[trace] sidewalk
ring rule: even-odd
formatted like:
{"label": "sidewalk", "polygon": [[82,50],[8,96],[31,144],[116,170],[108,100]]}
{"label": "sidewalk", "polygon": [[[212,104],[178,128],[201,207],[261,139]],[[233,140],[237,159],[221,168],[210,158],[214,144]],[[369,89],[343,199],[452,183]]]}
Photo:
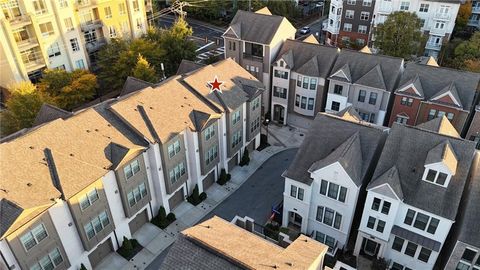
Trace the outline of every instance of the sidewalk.
{"label": "sidewalk", "polygon": [[[281,146],[289,148],[299,148],[304,139],[307,132],[308,131],[303,129],[287,126],[281,126],[274,124],[270,124],[268,127],[268,139],[269,143],[273,146]],[[266,134],[266,130],[262,130],[262,134]]]}
{"label": "sidewalk", "polygon": [[[102,265],[108,265],[107,269],[112,269],[133,270],[144,269],[158,256],[175,241],[178,234],[185,229],[194,225],[233,193],[267,160],[274,155],[291,147],[278,146],[272,145],[261,151],[255,151],[251,153],[251,160],[249,165],[243,167],[237,166],[231,172],[231,180],[222,187],[216,183],[207,190],[207,199],[198,205],[194,206],[186,201],[182,202],[178,207],[173,210],[176,216],[177,220],[163,230],[148,222],[134,234],[133,238],[137,239],[144,248],[130,261],[120,258],[124,260],[122,269],[117,266],[102,263]],[[116,255],[108,255],[116,258],[116,261],[121,260]]]}

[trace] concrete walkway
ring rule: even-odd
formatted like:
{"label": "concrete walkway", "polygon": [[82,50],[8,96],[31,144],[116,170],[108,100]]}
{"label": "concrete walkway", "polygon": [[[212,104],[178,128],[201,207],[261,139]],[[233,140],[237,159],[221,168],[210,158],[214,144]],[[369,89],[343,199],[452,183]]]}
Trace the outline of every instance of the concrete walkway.
{"label": "concrete walkway", "polygon": [[[277,146],[291,148],[298,148],[304,140],[307,130],[302,129],[288,126],[281,126],[274,124],[270,124],[268,128],[268,139],[269,143],[273,146]],[[266,134],[266,130],[262,130],[262,134]]]}

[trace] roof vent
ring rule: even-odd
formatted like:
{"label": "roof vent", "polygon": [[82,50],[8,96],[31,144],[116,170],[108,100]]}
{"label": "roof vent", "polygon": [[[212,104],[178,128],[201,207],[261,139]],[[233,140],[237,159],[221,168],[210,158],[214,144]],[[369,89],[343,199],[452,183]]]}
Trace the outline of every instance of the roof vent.
{"label": "roof vent", "polygon": [[286,262],[287,265],[291,267],[293,267],[293,263],[289,262]]}
{"label": "roof vent", "polygon": [[98,130],[100,129],[95,129],[96,132],[100,131]]}
{"label": "roof vent", "polygon": [[181,105],[182,108],[185,106]]}
{"label": "roof vent", "polygon": [[87,129],[86,132],[88,133],[92,132],[91,131]]}
{"label": "roof vent", "polygon": [[107,124],[108,127],[111,127],[111,124]]}
{"label": "roof vent", "polygon": [[29,181],[27,184],[28,187],[31,187],[32,185]]}
{"label": "roof vent", "polygon": [[34,149],[34,146],[31,146],[28,148],[33,149]]}
{"label": "roof vent", "polygon": [[70,156],[73,157],[75,155],[72,153],[70,153]]}
{"label": "roof vent", "polygon": [[188,99],[185,95],[184,98],[184,99]]}
{"label": "roof vent", "polygon": [[153,110],[153,107],[152,106],[148,107],[152,110]]}

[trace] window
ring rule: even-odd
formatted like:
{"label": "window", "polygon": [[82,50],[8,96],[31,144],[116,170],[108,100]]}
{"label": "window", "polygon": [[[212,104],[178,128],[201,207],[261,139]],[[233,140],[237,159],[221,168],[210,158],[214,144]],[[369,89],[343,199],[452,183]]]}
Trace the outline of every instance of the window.
{"label": "window", "polygon": [[298,75],[297,82],[297,86],[300,87],[302,83],[302,76]]}
{"label": "window", "polygon": [[391,203],[386,201],[384,201],[381,213],[386,214],[384,215],[388,215],[390,209]]}
{"label": "window", "polygon": [[413,98],[402,97],[400,103],[402,105],[411,107],[413,103]]}
{"label": "window", "polygon": [[360,102],[364,102],[365,100],[366,95],[366,91],[364,90],[360,90],[359,92],[358,101]]}
{"label": "window", "polygon": [[317,218],[316,216],[317,221],[321,222],[336,229],[340,229],[341,225],[342,215],[332,209],[328,208],[329,207],[318,206],[317,209]]}
{"label": "window", "polygon": [[395,251],[401,252],[403,247],[404,242],[405,240],[399,237],[395,236],[392,246],[392,249],[397,250]]}
{"label": "window", "polygon": [[295,197],[296,199],[297,195],[297,187],[293,185],[291,185],[291,190],[290,195],[291,197]]}
{"label": "window", "polygon": [[34,0],[33,2],[34,10],[35,8],[35,13],[36,15],[40,15],[44,14],[48,12],[47,9],[46,5],[44,0]]}
{"label": "window", "polygon": [[215,124],[213,124],[209,126],[205,129],[204,134],[205,140],[207,141],[214,136],[215,136],[215,128],[216,128]]}
{"label": "window", "polygon": [[428,170],[424,180],[434,183],[444,186],[445,186],[446,181],[448,176],[447,174],[430,169],[426,169]]}
{"label": "window", "polygon": [[456,270],[468,270],[470,269],[470,265],[464,263],[460,261],[457,265]]}
{"label": "window", "polygon": [[141,184],[132,189],[127,195],[127,199],[130,207],[134,206],[136,204],[143,198],[147,196],[147,191],[145,183],[141,183]]}
{"label": "window", "polygon": [[138,0],[133,0],[135,1],[132,1],[133,6],[133,10],[136,12],[140,11],[139,10],[139,5]]}
{"label": "window", "polygon": [[73,23],[72,24],[72,19],[70,18],[66,18],[65,17],[64,22],[66,29],[66,31],[70,31],[74,30]]}
{"label": "window", "polygon": [[26,251],[30,250],[32,248],[39,243],[48,236],[47,232],[43,224],[39,224],[31,230],[19,238]]}
{"label": "window", "polygon": [[215,145],[209,149],[205,154],[205,163],[208,165],[216,159],[218,155],[218,150],[217,145]]}
{"label": "window", "polygon": [[397,115],[395,121],[396,123],[405,124],[407,123],[408,119],[407,117],[403,116]]}
{"label": "window", "polygon": [[433,170],[429,170],[426,177],[426,180],[433,182],[434,182],[437,172],[438,171]]}
{"label": "window", "polygon": [[54,42],[47,50],[48,57],[51,58],[61,55],[60,48],[58,44],[58,42]]}
{"label": "window", "polygon": [[415,215],[415,211],[414,211],[410,209],[408,209],[406,216],[404,220],[404,223],[408,225],[411,225],[413,221]]}
{"label": "window", "polygon": [[242,142],[242,133],[241,135],[242,130],[238,130],[240,131],[235,132],[233,136],[232,137],[232,148],[234,148]]}
{"label": "window", "polygon": [[404,1],[402,1],[400,5],[400,10],[403,11],[407,11],[409,10],[409,6],[410,2]]}
{"label": "window", "polygon": [[81,59],[79,60],[78,60],[75,62],[77,70],[78,69],[84,69],[85,67],[84,61]]}
{"label": "window", "polygon": [[317,85],[317,79],[315,78],[311,78],[310,81],[310,90],[315,90]]}
{"label": "window", "polygon": [[303,77],[303,82],[302,87],[306,89],[308,89],[309,79],[308,77]]}
{"label": "window", "polygon": [[232,115],[231,120],[232,118],[232,125],[234,125],[238,123],[239,121],[240,123],[240,115],[241,111],[239,110],[237,111],[235,111]]}
{"label": "window", "polygon": [[173,184],[186,173],[185,165],[183,161],[182,162],[178,164],[169,172],[169,176],[171,184]]}
{"label": "window", "polygon": [[143,23],[141,18],[137,18],[136,21],[136,25],[138,30],[144,29],[143,28]]}
{"label": "window", "polygon": [[291,190],[290,194],[292,198],[293,197],[303,201],[304,195],[304,189],[297,187],[293,185],[291,185]]}
{"label": "window", "polygon": [[286,71],[282,71],[275,69],[274,72],[274,76],[278,78],[288,79],[288,77],[289,73]]}
{"label": "window", "polygon": [[52,270],[63,262],[63,259],[58,248],[56,248],[53,250],[48,254],[40,259],[40,260],[30,267],[30,270]]}
{"label": "window", "polygon": [[94,203],[96,201],[99,199],[98,193],[95,187],[94,189],[88,192],[88,193],[83,196],[79,198],[79,202],[81,210],[84,210]]}
{"label": "window", "polygon": [[352,30],[352,24],[348,23],[344,23],[344,27],[343,30],[347,32],[351,32]]}
{"label": "window", "polygon": [[276,98],[277,97],[281,98],[286,99],[287,89],[285,88],[283,88],[275,86],[274,85],[273,94]]}
{"label": "window", "polygon": [[88,223],[84,225],[84,229],[88,239],[90,240],[92,238],[97,234],[103,230],[108,224],[109,226],[109,219],[107,214],[104,210],[100,215],[94,218]]}
{"label": "window", "polygon": [[299,107],[300,101],[300,96],[298,95],[296,95],[295,102],[295,106],[298,107]]}
{"label": "window", "polygon": [[391,270],[404,270],[404,269],[403,265],[402,265],[398,263],[394,262],[392,265]]}
{"label": "window", "polygon": [[425,25],[425,19],[420,19],[420,26],[422,29]]}
{"label": "window", "polygon": [[60,8],[64,8],[68,7],[68,3],[67,0],[59,0],[58,3],[59,1],[59,6]]}
{"label": "window", "polygon": [[461,259],[467,262],[468,262],[472,263],[474,259],[475,255],[476,257],[476,252],[473,250],[466,248],[463,254],[462,253],[462,257]]}
{"label": "window", "polygon": [[377,198],[374,198],[371,209],[377,211],[379,210],[381,202],[381,200]]}
{"label": "window", "polygon": [[308,98],[308,105],[307,110],[313,110],[314,106],[314,99],[312,98]]}
{"label": "window", "polygon": [[251,122],[250,132],[252,133],[257,129],[260,127],[260,116],[258,116],[255,120]]}
{"label": "window", "polygon": [[431,109],[429,112],[427,119],[427,120],[431,120],[435,118],[436,112],[436,110],[435,109]]}
{"label": "window", "polygon": [[[367,32],[367,26],[365,25],[359,25],[358,28],[358,32],[364,34],[368,33]],[[357,40],[358,42],[358,39]]]}
{"label": "window", "polygon": [[354,17],[354,11],[352,10],[346,10],[345,14],[345,18],[349,19],[353,19]]}
{"label": "window", "polygon": [[370,7],[372,4],[372,0],[363,0],[363,1],[362,5],[365,6]]}
{"label": "window", "polygon": [[342,95],[343,87],[344,86],[340,85],[335,84],[334,87],[334,94]]}
{"label": "window", "polygon": [[112,14],[110,6],[106,7],[104,9],[105,14],[105,18],[112,18]]}
{"label": "window", "polygon": [[361,12],[360,19],[366,21],[368,21],[370,16],[370,13],[368,12]]}
{"label": "window", "polygon": [[369,104],[375,105],[377,100],[377,93],[371,92],[370,95],[369,100]]}
{"label": "window", "polygon": [[49,36],[54,34],[54,32],[53,27],[51,22],[49,22],[45,23],[39,24],[39,27],[43,37],[49,37]]}
{"label": "window", "polygon": [[339,111],[340,105],[340,103],[338,102],[333,101],[331,106],[331,110],[335,111]]}
{"label": "window", "polygon": [[447,177],[447,174],[439,172],[439,175],[438,175],[436,183],[441,184],[439,185],[444,185]]}
{"label": "window", "polygon": [[414,227],[420,229],[420,230],[424,230],[426,228],[429,218],[430,217],[426,215],[421,213],[417,213],[417,215],[415,221],[413,225]]}
{"label": "window", "polygon": [[301,106],[299,106],[303,109],[306,109],[306,106],[307,98],[302,96],[301,101]]}
{"label": "window", "polygon": [[320,242],[328,246],[328,252],[332,253],[334,248],[335,248],[335,242],[336,242],[335,238],[332,237],[318,231],[316,231],[315,239]]}
{"label": "window", "polygon": [[125,3],[120,3],[119,6],[119,13],[120,15],[124,15],[126,14],[126,10]]}
{"label": "window", "polygon": [[135,160],[130,163],[131,164],[126,165],[123,169],[124,171],[125,177],[127,180],[140,171],[140,167],[138,161],[139,160]]}
{"label": "window", "polygon": [[347,0],[347,4],[350,5],[355,5],[356,4],[356,0]]}
{"label": "window", "polygon": [[345,202],[346,198],[347,190],[347,188],[327,181],[325,180],[321,180],[320,193],[320,194],[341,202]]}
{"label": "window", "polygon": [[424,262],[428,262],[429,258],[431,254],[431,250],[428,249],[424,247],[422,247],[418,256],[418,259]]}
{"label": "window", "polygon": [[256,98],[252,101],[252,111],[254,111],[258,108],[260,107],[260,96]]}
{"label": "window", "polygon": [[117,37],[116,29],[115,26],[110,26],[108,27],[109,31],[109,36],[110,38],[114,38]]}
{"label": "window", "polygon": [[421,4],[419,10],[419,12],[424,12],[424,13],[428,12],[429,6],[429,4]]}
{"label": "window", "polygon": [[444,29],[445,23],[441,22],[436,22],[435,25],[435,29]]}
{"label": "window", "polygon": [[447,113],[447,119],[452,120],[453,120],[454,116],[454,113]]}
{"label": "window", "polygon": [[371,229],[374,229],[375,224],[376,220],[375,218],[370,216],[368,219],[367,223],[367,227]]}
{"label": "window", "polygon": [[77,38],[72,38],[74,39],[70,39],[70,43],[73,51],[75,52],[80,50],[80,48]]}
{"label": "window", "polygon": [[169,157],[170,158],[174,157],[176,154],[180,152],[181,148],[179,140],[176,140],[176,141],[169,145],[167,148],[168,153]]}
{"label": "window", "polygon": [[414,257],[417,249],[418,245],[412,242],[408,242],[408,244],[407,245],[404,253],[409,256]]}
{"label": "window", "polygon": [[379,220],[377,224],[377,226],[376,230],[381,233],[383,233],[385,226],[385,221]]}

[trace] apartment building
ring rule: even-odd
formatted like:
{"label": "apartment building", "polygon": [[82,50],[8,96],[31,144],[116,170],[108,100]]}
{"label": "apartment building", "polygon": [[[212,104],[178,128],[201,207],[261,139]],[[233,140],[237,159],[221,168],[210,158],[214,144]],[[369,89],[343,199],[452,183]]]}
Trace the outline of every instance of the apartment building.
{"label": "apartment building", "polygon": [[282,175],[285,179],[285,187],[283,195],[283,215],[282,226],[286,227],[312,237],[328,246],[328,253],[334,257],[338,249],[346,249],[352,229],[352,225],[357,206],[357,201],[362,190],[368,182],[373,172],[387,134],[387,128],[376,126],[363,121],[353,108],[349,107],[337,116],[323,113],[318,114],[313,123],[297,154],[288,169]]}
{"label": "apartment building", "polygon": [[254,229],[254,221],[247,217],[240,219],[237,215],[231,223],[216,216],[181,232],[170,249],[160,269],[164,270],[187,269],[209,270],[214,269],[230,269],[234,270],[247,269],[273,269],[278,268],[323,270],[324,257],[327,250],[326,246],[305,236],[300,236],[294,241],[284,242],[282,246],[276,244],[259,235]]}
{"label": "apartment building", "polygon": [[[161,205],[170,212],[190,195],[194,186],[198,185],[200,192],[207,190],[218,178],[219,170],[223,168],[230,170],[238,161],[245,148],[254,149],[259,146],[259,110],[263,85],[230,58],[211,66],[207,66],[193,73],[172,77],[158,85],[149,85],[145,88],[138,88],[122,96],[72,114],[49,106],[44,106],[36,120],[39,125],[29,130],[23,130],[6,138],[0,146],[1,155],[13,163],[2,163],[0,190],[1,221],[0,251],[1,255],[0,267],[8,269],[78,269],[82,263],[89,269],[96,267],[107,254],[119,248],[123,237],[132,238],[136,231],[157,214]],[[221,93],[204,91],[205,85],[191,83],[201,79],[211,81],[210,74],[218,74],[218,78],[225,82]],[[219,109],[220,102],[231,107]],[[129,86],[139,86],[140,82],[134,85],[130,79]]]}
{"label": "apartment building", "polygon": [[53,69],[58,68],[70,71],[80,68],[91,68],[97,61],[96,52],[112,38],[133,38],[138,37],[146,31],[146,18],[144,1],[138,0],[111,1],[105,0],[63,0],[59,1],[47,0],[24,1],[20,0],[8,0],[0,3],[3,12],[0,16],[0,56],[2,60],[1,64],[0,85],[6,87],[11,83],[25,80],[38,81],[44,69]]}
{"label": "apartment building", "polygon": [[302,41],[289,39],[284,42],[281,49],[272,65],[272,71],[273,75],[272,84],[272,100],[271,104],[272,120],[277,123],[283,125],[289,125],[307,128],[317,113],[322,111],[324,106],[328,82],[327,79],[336,58],[339,52],[336,48],[319,45],[315,37],[311,35]]}
{"label": "apartment building", "polygon": [[471,1],[472,5],[471,15],[467,24],[467,26],[471,27],[474,31],[480,29],[480,1]]}
{"label": "apartment building", "polygon": [[390,131],[371,182],[367,187],[367,196],[354,252],[358,256],[368,256],[387,259],[390,269],[433,269],[453,224],[455,224],[460,204],[475,153],[475,143],[461,138],[445,116],[422,124],[416,127],[394,124]]}
{"label": "apartment building", "polygon": [[267,112],[270,108],[271,65],[278,53],[284,41],[288,39],[294,39],[296,30],[290,22],[285,17],[273,15],[266,7],[255,12],[250,12],[238,10],[230,25],[223,35],[225,50],[225,58],[231,58],[248,71],[264,84],[266,90],[263,94],[262,99],[262,114]]}
{"label": "apartment building", "polygon": [[[421,19],[422,23],[421,29],[427,37],[427,41],[424,50],[424,56],[431,56],[436,59],[443,45],[449,41],[455,25],[455,22],[460,5],[460,1],[445,1],[393,0],[380,0],[375,3],[373,26],[375,27],[379,24],[384,23],[389,14],[397,11],[412,12],[416,14]],[[375,40],[374,36],[371,36],[372,41]]]}
{"label": "apartment building", "polygon": [[480,74],[440,67],[432,65],[425,65],[414,63],[407,63],[398,86],[395,90],[395,96],[389,122],[389,127],[394,122],[402,123],[410,125],[417,125],[445,115],[456,129],[459,134],[463,134],[468,128],[469,119],[472,117],[480,85]]}
{"label": "apartment building", "polygon": [[390,99],[403,70],[404,60],[400,58],[372,54],[367,52],[359,52],[343,49],[339,54],[330,74],[328,78],[329,82],[325,112],[334,113],[342,110],[349,106],[353,106],[357,111],[364,121],[382,125],[387,121],[386,116],[389,109]]}

